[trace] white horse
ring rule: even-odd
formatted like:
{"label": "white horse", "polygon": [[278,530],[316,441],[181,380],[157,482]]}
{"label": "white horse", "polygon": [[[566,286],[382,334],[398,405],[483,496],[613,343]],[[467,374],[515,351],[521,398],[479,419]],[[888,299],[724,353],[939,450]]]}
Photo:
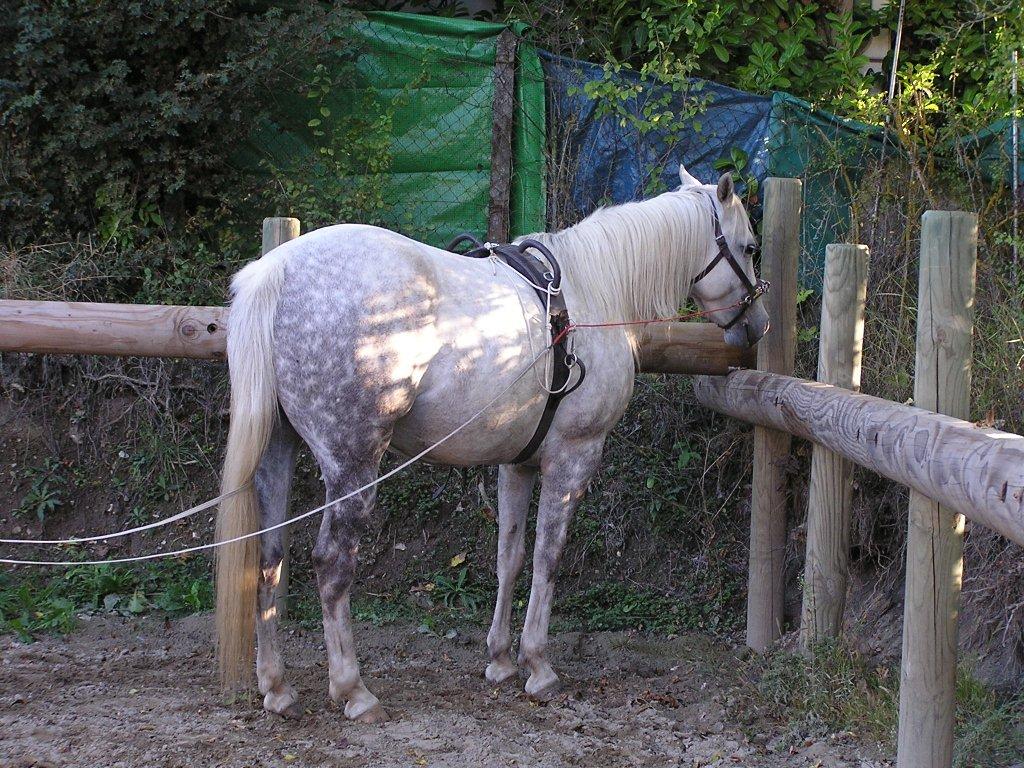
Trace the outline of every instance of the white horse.
{"label": "white horse", "polygon": [[[283,245],[240,271],[234,279],[227,345],[232,394],[223,490],[244,489],[222,503],[217,521],[220,541],[283,522],[299,439],[308,444],[322,472],[329,501],[376,479],[382,455],[389,447],[407,456],[423,451],[474,415],[507,386],[508,391],[471,424],[428,454],[431,462],[457,466],[500,464],[497,604],[488,638],[487,680],[496,685],[516,674],[509,628],[513,585],[523,563],[526,512],[538,472],[542,475],[531,590],[517,661],[528,671],[526,693],[544,698],[559,681],[545,656],[555,574],[571,517],[599,463],[606,438],[624,412],[633,389],[638,325],[575,329],[575,351],[588,370],[581,387],[563,400],[538,451],[525,463],[510,463],[531,439],[547,400],[542,364],[530,375],[515,378],[552,340],[547,314],[528,283],[495,260],[464,258],[376,227],[346,224],[319,229]],[[577,225],[558,233],[535,235],[561,262],[563,296],[574,323],[620,323],[676,315],[689,294],[723,328],[730,343],[750,347],[767,331],[767,314],[753,293],[755,238],[728,173],[714,185],[703,185],[680,167],[681,188],[650,199],[599,210]],[[283,555],[280,530],[221,547],[217,570],[217,621],[222,682],[234,686],[251,675],[254,612],[258,644],[256,671],[266,710],[291,717],[301,714],[294,688],[287,682],[277,637],[274,598]],[[351,719],[372,723],[386,718],[385,710],[360,679],[350,617],[350,591],[355,573],[360,532],[375,505],[372,489],[326,509],[312,556],[318,581],[329,666],[329,693]],[[725,239],[716,244],[718,221]]]}

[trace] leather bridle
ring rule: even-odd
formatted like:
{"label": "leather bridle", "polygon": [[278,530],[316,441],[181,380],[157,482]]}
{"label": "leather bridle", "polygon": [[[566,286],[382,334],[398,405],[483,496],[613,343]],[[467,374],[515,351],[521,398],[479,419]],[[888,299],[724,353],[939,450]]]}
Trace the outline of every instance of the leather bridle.
{"label": "leather bridle", "polygon": [[739,312],[726,324],[722,326],[723,330],[728,330],[743,318],[756,300],[770,289],[770,283],[765,280],[759,279],[753,284],[732,252],[725,238],[716,206],[713,199],[710,199],[711,206],[715,241],[718,247],[718,252],[705,268],[692,280],[691,286],[695,285],[710,274],[721,261],[725,260],[731,267],[738,277],[746,291],[745,297],[741,300]]}

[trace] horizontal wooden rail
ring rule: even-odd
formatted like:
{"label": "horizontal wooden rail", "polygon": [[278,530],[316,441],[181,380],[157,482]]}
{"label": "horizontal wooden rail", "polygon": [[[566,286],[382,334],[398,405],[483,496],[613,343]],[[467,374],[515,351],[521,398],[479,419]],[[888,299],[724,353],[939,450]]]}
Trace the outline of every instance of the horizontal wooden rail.
{"label": "horizontal wooden rail", "polygon": [[640,368],[642,372],[653,373],[724,375],[737,368],[753,368],[756,364],[756,349],[740,349],[725,343],[722,330],[713,324],[698,322],[674,322],[647,325],[641,333],[639,351]]}
{"label": "horizontal wooden rail", "polygon": [[[223,359],[225,355],[227,308],[2,300],[0,304],[0,352],[17,352]],[[751,367],[755,364],[754,350],[741,350],[726,344],[721,329],[709,323],[664,323],[649,325],[643,332],[640,356],[642,371],[656,373],[724,375],[734,368]]]}
{"label": "horizontal wooden rail", "polygon": [[700,377],[695,380],[696,398],[706,406],[734,418],[786,432],[825,447],[870,470],[909,487],[1024,546],[1024,436],[978,427],[970,422],[811,381],[758,371],[737,371],[725,377]]}
{"label": "horizontal wooden rail", "polygon": [[86,354],[120,356],[173,357],[222,359],[225,355],[227,309],[222,307],[200,307],[2,300],[0,304],[0,351],[60,354]]}

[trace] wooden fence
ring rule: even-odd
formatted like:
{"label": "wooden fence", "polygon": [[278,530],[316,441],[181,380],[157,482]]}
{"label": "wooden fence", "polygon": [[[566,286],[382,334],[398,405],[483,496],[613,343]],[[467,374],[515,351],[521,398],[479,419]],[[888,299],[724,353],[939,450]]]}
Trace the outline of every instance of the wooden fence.
{"label": "wooden fence", "polygon": [[[831,246],[827,254],[817,382],[793,378],[796,331],[796,268],[799,251],[800,181],[770,178],[765,186],[762,274],[774,284],[765,300],[773,328],[754,353],[725,345],[720,329],[700,322],[651,325],[644,332],[639,356],[641,371],[697,375],[695,394],[705,406],[755,425],[747,641],[756,651],[768,648],[783,632],[784,554],[788,500],[786,469],[793,435],[813,442],[801,639],[805,648],[840,632],[847,588],[849,515],[852,463],[911,487],[898,749],[898,768],[945,768],[951,765],[955,701],[956,633],[964,516],[983,524],[1024,546],[1024,437],[975,426],[967,422],[977,221],[972,213],[929,211],[923,217],[915,401],[912,407],[857,393],[869,255],[862,245]],[[0,351],[223,359],[225,347],[226,308],[0,301]],[[299,234],[298,220],[268,218],[264,223],[263,252]],[[282,611],[288,583],[285,573],[279,595]]]}
{"label": "wooden fence", "polygon": [[[699,377],[695,383],[696,398],[707,407],[756,425],[754,474],[753,485],[747,641],[754,649],[762,650],[781,634],[782,563],[786,520],[784,464],[790,434],[813,442],[801,635],[804,648],[809,651],[817,640],[840,634],[848,580],[851,471],[853,462],[910,487],[897,768],[948,768],[952,764],[957,653],[957,616],[962,569],[962,541],[965,516],[1024,546],[1024,437],[973,425],[968,419],[978,217],[964,212],[927,211],[922,218],[914,408],[858,393],[868,266],[867,248],[855,245],[831,246],[827,253],[819,354],[819,383],[785,376],[793,326],[770,302],[769,311],[782,337],[759,356],[759,371],[738,371],[721,378]],[[789,276],[795,269],[795,251],[784,228],[793,225],[786,217],[769,217],[773,210],[798,211],[799,187],[777,183],[767,185],[763,273]],[[795,306],[793,291],[786,282],[780,296],[773,285],[773,301]]]}

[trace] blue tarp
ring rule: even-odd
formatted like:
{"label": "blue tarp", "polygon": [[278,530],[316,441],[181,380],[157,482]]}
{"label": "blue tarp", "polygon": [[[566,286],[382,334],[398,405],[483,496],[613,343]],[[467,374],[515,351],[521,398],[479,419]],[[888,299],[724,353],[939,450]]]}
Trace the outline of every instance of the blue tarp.
{"label": "blue tarp", "polygon": [[[693,79],[687,92],[674,91],[665,85],[643,81],[638,73],[624,69],[613,76],[618,87],[635,88],[636,96],[621,103],[621,108],[636,120],[624,122],[619,114],[600,114],[597,101],[585,93],[585,84],[605,79],[603,66],[540,52],[547,80],[552,122],[556,120],[568,141],[567,154],[578,162],[572,183],[572,198],[579,214],[584,216],[602,203],[624,203],[679,185],[677,167],[682,161],[693,176],[711,182],[721,174],[712,165],[736,146],[749,157],[746,172],[761,181],[769,174],[767,146],[772,98],[754,95],[712,82]],[[657,106],[664,100],[677,113],[696,107],[699,112],[681,125],[639,132],[635,122],[648,120],[643,111]]]}
{"label": "blue tarp", "polygon": [[[685,91],[641,78],[637,72],[625,70],[609,74],[602,66],[541,52],[547,82],[551,131],[563,146],[553,147],[557,155],[576,159],[568,189],[573,211],[559,211],[562,221],[580,219],[600,205],[635,200],[678,186],[677,166],[681,161],[696,178],[712,183],[720,174],[714,163],[739,155],[741,182],[755,178],[759,185],[769,176],[799,177],[803,182],[804,198],[800,284],[818,290],[822,280],[825,245],[848,238],[851,204],[859,179],[880,153],[882,130],[819,110],[786,93],[758,96],[705,80],[691,79]],[[603,110],[586,91],[587,83],[599,84],[610,77],[617,92],[627,94],[622,100],[603,100]],[[659,112],[688,116],[683,121],[669,118],[661,123],[651,118]],[[750,210],[756,219],[761,216],[756,195]]]}

